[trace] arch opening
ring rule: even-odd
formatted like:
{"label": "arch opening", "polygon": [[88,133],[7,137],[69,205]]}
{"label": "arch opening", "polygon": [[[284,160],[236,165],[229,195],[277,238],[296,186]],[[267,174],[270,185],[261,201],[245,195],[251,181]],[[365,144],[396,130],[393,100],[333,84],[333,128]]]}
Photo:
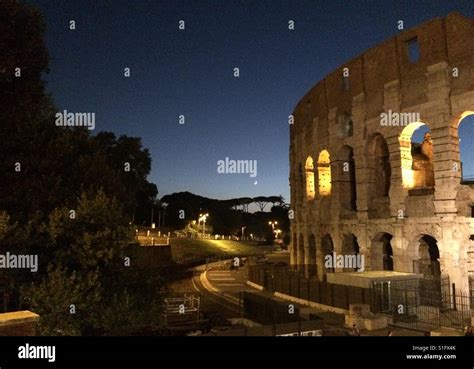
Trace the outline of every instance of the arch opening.
{"label": "arch opening", "polygon": [[318,160],[318,176],[319,196],[329,196],[331,193],[331,175],[330,156],[328,150],[323,150],[320,154]]}
{"label": "arch opening", "polygon": [[435,183],[434,180],[434,163],[433,144],[429,128],[424,122],[412,122],[405,127],[399,137],[401,156],[402,182],[404,188],[410,189],[433,188]]}
{"label": "arch opening", "polygon": [[307,156],[309,157],[306,160],[305,167],[306,189],[306,197],[307,201],[313,200],[315,197],[315,193],[314,172],[314,167],[313,160],[311,156]]}
{"label": "arch opening", "polygon": [[415,273],[423,274],[424,278],[437,280],[441,278],[440,255],[439,250],[436,239],[428,235],[424,235],[418,239],[418,258],[415,262],[414,269]]}
{"label": "arch opening", "polygon": [[385,218],[390,216],[389,195],[391,180],[391,171],[390,156],[387,143],[384,137],[380,134],[376,133],[369,139],[366,152],[368,171],[369,184],[368,185],[368,216],[371,218]]}
{"label": "arch opening", "polygon": [[461,182],[468,184],[474,183],[474,139],[473,141],[474,133],[474,111],[466,111],[461,116],[458,123],[459,157],[460,164],[458,169],[461,171]]}

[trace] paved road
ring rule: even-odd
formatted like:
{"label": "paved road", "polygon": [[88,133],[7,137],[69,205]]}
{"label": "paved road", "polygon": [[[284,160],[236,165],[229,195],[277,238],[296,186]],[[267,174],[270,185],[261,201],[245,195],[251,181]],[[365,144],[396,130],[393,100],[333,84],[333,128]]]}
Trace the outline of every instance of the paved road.
{"label": "paved road", "polygon": [[[236,295],[241,291],[255,291],[255,289],[247,285],[248,275],[248,264],[250,263],[250,259],[243,259],[243,266],[237,269],[231,269],[230,267],[234,260],[229,260],[225,262],[220,262],[209,265],[205,276],[210,285],[215,289],[215,292],[221,292]],[[268,255],[268,259],[274,262],[282,261],[289,262],[289,253],[277,253],[275,254]]]}
{"label": "paved road", "polygon": [[207,271],[206,276],[207,279],[213,288],[220,292],[223,292],[231,294],[237,294],[241,291],[246,291],[253,289],[246,284],[247,278],[247,273],[248,273],[246,268],[241,268],[238,270],[229,270],[229,268],[223,269],[225,268],[217,269],[212,269]]}

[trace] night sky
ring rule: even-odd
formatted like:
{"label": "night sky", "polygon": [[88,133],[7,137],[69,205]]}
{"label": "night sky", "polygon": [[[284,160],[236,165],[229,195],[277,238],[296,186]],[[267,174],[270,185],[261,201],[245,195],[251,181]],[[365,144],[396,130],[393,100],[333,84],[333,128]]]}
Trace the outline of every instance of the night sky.
{"label": "night sky", "polygon": [[[96,112],[96,132],[103,130],[142,138],[144,146],[150,149],[153,160],[150,180],[158,185],[160,197],[169,193],[185,190],[208,197],[219,198],[265,195],[282,195],[289,201],[289,139],[288,118],[300,98],[324,76],[348,60],[398,33],[397,20],[403,20],[406,30],[434,17],[456,11],[474,18],[474,5],[473,1],[375,1],[155,1],[133,0],[111,1],[101,0],[82,1],[37,0],[27,2],[38,6],[45,16],[48,29],[46,42],[51,56],[50,73],[44,77],[58,107],[72,112]],[[217,173],[217,161],[227,158],[257,160],[258,176],[252,179],[248,174],[225,175]],[[76,20],[76,31],[69,30],[69,20]],[[185,31],[178,30],[178,20],[185,20]],[[289,19],[295,20],[295,31],[288,30]],[[124,78],[125,67],[131,68],[131,78]],[[240,68],[240,78],[233,78],[234,67]],[[178,115],[185,115],[185,125],[178,124]]]}

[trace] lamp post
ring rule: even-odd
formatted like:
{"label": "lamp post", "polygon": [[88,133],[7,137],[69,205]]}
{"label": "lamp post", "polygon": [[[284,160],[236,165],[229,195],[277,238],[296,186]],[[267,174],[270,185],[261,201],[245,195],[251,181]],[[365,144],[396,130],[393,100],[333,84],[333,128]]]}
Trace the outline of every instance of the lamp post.
{"label": "lamp post", "polygon": [[[272,237],[273,237],[273,233],[275,230],[275,225],[279,224],[278,223],[277,221],[269,221],[269,223],[267,224],[271,225],[272,229]],[[273,244],[273,239],[272,240],[272,246]]]}
{"label": "lamp post", "polygon": [[268,224],[272,226],[272,231],[274,231],[275,227],[276,224],[277,226],[278,222],[276,221],[269,221],[269,222]]}
{"label": "lamp post", "polygon": [[275,235],[275,237],[278,241],[278,236],[282,231],[280,229],[276,229],[275,231],[274,229]]}
{"label": "lamp post", "polygon": [[203,222],[203,229],[202,234],[203,232],[203,238],[205,235],[205,226],[206,220],[209,215],[208,213],[204,214],[200,214],[199,217],[201,217],[197,220]]}

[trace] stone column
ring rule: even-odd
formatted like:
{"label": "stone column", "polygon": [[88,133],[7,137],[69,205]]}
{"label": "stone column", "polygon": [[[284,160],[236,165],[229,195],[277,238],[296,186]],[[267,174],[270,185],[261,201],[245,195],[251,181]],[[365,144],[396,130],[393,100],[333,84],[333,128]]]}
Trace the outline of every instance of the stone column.
{"label": "stone column", "polygon": [[392,249],[393,253],[393,261],[394,271],[405,272],[413,273],[413,259],[410,252],[409,247],[409,241],[404,234],[404,229],[403,225],[400,221],[399,223],[394,224],[394,234],[391,240]]}
{"label": "stone column", "polygon": [[368,195],[369,171],[367,167],[366,154],[366,149],[367,137],[365,137],[365,131],[362,127],[364,127],[366,123],[365,119],[366,117],[365,94],[361,93],[353,97],[351,113],[354,127],[360,127],[359,129],[354,129],[355,136],[353,141],[361,143],[353,148],[354,152],[356,179],[356,188],[357,198],[356,203],[359,222],[366,222],[368,218]]}
{"label": "stone column", "polygon": [[442,232],[442,240],[438,240],[438,246],[440,257],[441,275],[449,275],[450,287],[451,288],[454,282],[457,293],[463,292],[466,296],[469,290],[468,279],[468,274],[466,264],[462,262],[460,256],[461,246],[461,242],[468,242],[467,237],[465,240],[461,240],[454,237],[454,233],[455,225],[451,222],[441,222]]}
{"label": "stone column", "polygon": [[434,159],[434,168],[435,184],[434,203],[436,215],[443,217],[447,216],[454,217],[457,212],[455,201],[460,178],[459,151],[457,128],[457,122],[454,122],[450,113],[451,109],[450,96],[450,82],[448,74],[449,66],[447,62],[441,62],[427,67],[427,96],[429,100],[430,107],[427,119],[431,129],[433,143]]}
{"label": "stone column", "polygon": [[371,243],[369,260],[370,260],[369,264],[370,270],[383,270],[383,250],[384,242],[380,241],[372,241]]}

